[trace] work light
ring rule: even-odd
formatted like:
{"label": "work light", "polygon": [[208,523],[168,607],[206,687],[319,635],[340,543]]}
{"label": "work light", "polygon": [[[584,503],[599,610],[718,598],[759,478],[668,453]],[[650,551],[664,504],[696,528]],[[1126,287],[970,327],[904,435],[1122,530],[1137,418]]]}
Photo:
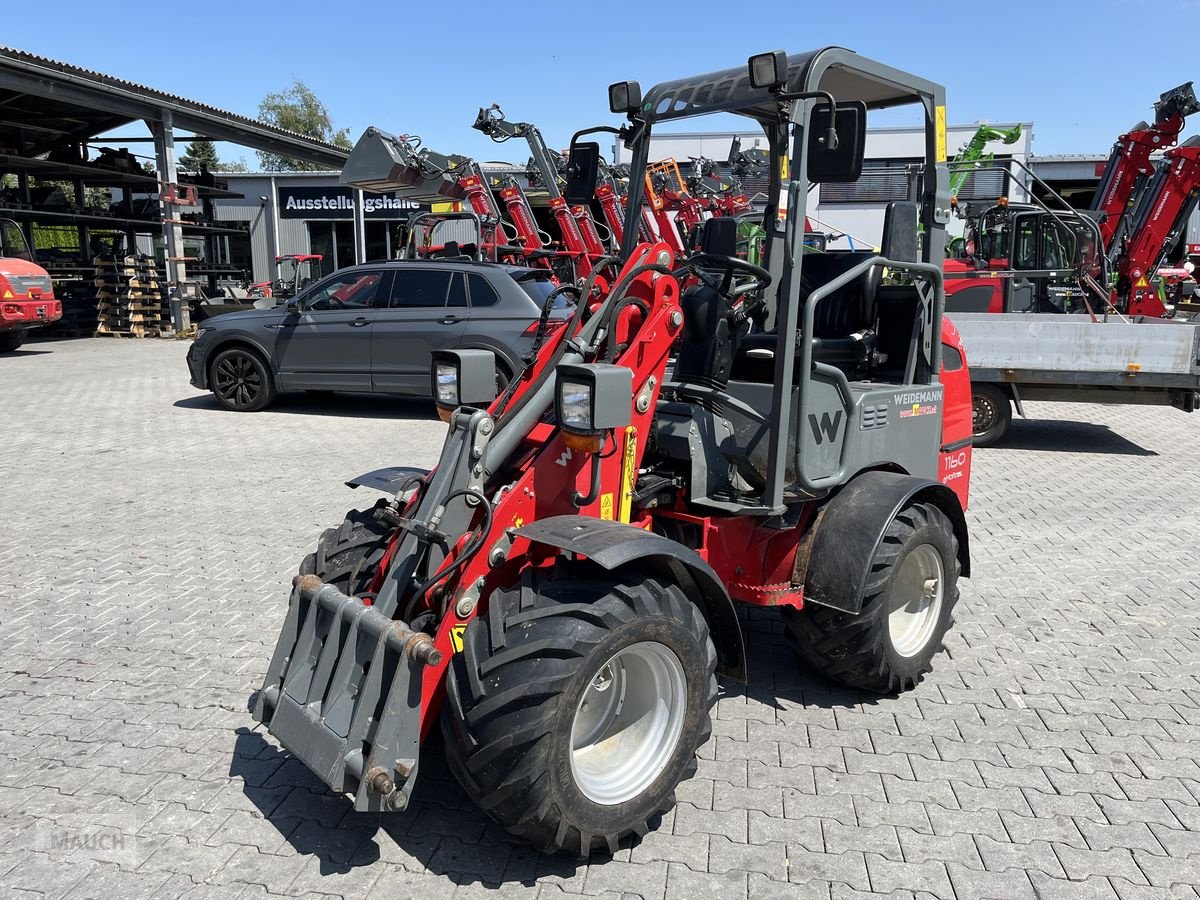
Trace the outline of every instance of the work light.
{"label": "work light", "polygon": [[642,97],[640,85],[637,81],[628,81],[611,84],[608,89],[611,112],[618,114],[631,114],[639,111],[642,101]]}
{"label": "work light", "polygon": [[459,406],[488,406],[496,397],[496,370],[495,353],[485,350],[439,350],[432,353],[431,379],[431,392],[443,421],[449,421],[449,414]]}
{"label": "work light", "polygon": [[556,413],[559,424],[565,434],[567,443],[571,448],[596,452],[601,448],[604,431],[615,428],[622,428],[630,424],[632,400],[632,370],[626,367],[608,364],[561,364],[557,370]]}
{"label": "work light", "polygon": [[751,84],[754,88],[761,88],[774,89],[780,87],[786,83],[788,64],[786,52],[781,50],[750,56],[748,63],[749,73]]}

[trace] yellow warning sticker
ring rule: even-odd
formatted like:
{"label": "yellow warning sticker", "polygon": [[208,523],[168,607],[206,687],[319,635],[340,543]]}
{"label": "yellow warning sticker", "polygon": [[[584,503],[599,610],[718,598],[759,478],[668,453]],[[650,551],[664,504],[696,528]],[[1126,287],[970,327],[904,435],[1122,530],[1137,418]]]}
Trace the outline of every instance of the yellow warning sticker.
{"label": "yellow warning sticker", "polygon": [[780,176],[782,182],[787,182],[789,178],[789,161],[785,152],[780,158]]}
{"label": "yellow warning sticker", "polygon": [[463,639],[467,625],[465,624],[452,625],[450,635],[453,652],[458,653],[463,651],[464,645]]}
{"label": "yellow warning sticker", "polygon": [[600,500],[600,518],[603,520],[614,520],[614,496],[612,492],[602,493]]}
{"label": "yellow warning sticker", "polygon": [[936,155],[936,161],[942,163],[947,162],[947,114],[945,105],[937,105],[935,109]]}
{"label": "yellow warning sticker", "polygon": [[1147,288],[1149,285],[1147,280],[1144,275],[1137,280],[1135,284],[1135,288]]}

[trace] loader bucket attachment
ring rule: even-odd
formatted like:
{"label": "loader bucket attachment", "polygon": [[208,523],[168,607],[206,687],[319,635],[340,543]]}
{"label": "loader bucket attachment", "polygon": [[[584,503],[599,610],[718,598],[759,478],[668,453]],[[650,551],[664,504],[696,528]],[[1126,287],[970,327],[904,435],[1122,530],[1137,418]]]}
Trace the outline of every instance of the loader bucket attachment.
{"label": "loader bucket attachment", "polygon": [[286,620],[252,714],[277,740],[335,791],[354,794],[355,811],[401,810],[407,806],[416,778],[420,731],[422,671],[425,665],[437,665],[442,657],[429,637],[322,582],[310,574],[295,579]]}
{"label": "loader bucket attachment", "polygon": [[340,176],[340,184],[372,192],[395,192],[406,199],[428,203],[461,198],[466,194],[457,182],[469,173],[470,158],[458,156],[448,156],[426,149],[418,151],[405,139],[371,127],[366,130],[351,152]]}

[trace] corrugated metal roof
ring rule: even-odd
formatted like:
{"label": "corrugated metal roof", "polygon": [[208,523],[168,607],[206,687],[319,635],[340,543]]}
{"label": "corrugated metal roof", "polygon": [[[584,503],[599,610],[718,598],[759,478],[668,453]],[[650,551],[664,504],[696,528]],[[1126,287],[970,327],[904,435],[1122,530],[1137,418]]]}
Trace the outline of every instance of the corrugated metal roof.
{"label": "corrugated metal roof", "polygon": [[90,87],[100,87],[154,104],[176,107],[197,117],[244,125],[253,129],[268,132],[289,140],[306,143],[317,148],[347,157],[349,151],[333,144],[216,107],[120,78],[25,51],[0,45],[0,67],[7,65],[26,71],[40,71],[49,77],[79,81]]}

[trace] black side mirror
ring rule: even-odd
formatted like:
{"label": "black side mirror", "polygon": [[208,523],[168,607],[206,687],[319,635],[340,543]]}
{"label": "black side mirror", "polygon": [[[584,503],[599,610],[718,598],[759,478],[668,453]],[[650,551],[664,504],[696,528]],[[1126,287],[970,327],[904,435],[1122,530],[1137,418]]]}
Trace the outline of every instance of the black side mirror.
{"label": "black side mirror", "polygon": [[592,202],[599,175],[600,145],[595,142],[572,143],[569,152],[569,157],[565,171],[566,178],[563,193],[568,203],[575,205],[586,205]]}
{"label": "black side mirror", "polygon": [[827,104],[819,105],[813,110],[807,131],[808,157],[808,179],[815,183],[840,183],[857,181],[861,174],[865,152],[866,106],[862,101],[838,102],[833,112]]}

